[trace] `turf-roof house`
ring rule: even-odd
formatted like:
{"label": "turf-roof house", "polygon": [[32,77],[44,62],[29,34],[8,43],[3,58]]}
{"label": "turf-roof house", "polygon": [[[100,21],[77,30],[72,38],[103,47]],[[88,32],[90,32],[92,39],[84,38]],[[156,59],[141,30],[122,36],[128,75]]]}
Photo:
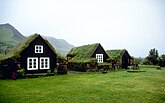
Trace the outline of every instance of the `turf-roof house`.
{"label": "turf-roof house", "polygon": [[106,51],[110,58],[108,59],[112,61],[118,61],[116,62],[120,64],[119,65],[123,68],[128,68],[128,65],[129,67],[132,63],[133,58],[132,58],[126,49],[121,49],[123,50],[108,50]]}
{"label": "turf-roof house", "polygon": [[46,40],[41,37],[40,35],[36,34],[33,35],[26,38],[22,41],[15,47],[14,48],[12,52],[10,52],[2,58],[0,59],[3,60],[7,60],[12,58],[16,58],[19,63],[21,67],[25,69],[25,73],[36,73],[47,72],[47,70],[51,70],[53,71],[56,66],[56,64],[57,58],[61,58],[56,52],[52,45]]}
{"label": "turf-roof house", "polygon": [[95,60],[97,60],[98,63],[106,62],[106,59],[109,58],[104,49],[101,45],[100,43],[96,43],[94,44],[85,45],[81,46],[72,48],[72,50],[67,54],[67,58],[69,61],[70,62],[89,62]]}

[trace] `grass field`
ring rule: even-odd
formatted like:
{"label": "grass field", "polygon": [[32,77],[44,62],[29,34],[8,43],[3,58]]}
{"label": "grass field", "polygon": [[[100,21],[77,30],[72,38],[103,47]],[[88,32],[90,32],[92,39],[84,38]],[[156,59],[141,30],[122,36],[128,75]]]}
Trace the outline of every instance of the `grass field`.
{"label": "grass field", "polygon": [[106,74],[102,74],[98,72],[88,73],[79,73],[64,75],[53,76],[47,77],[38,78],[22,79],[17,79],[16,81],[10,80],[0,80],[0,102],[5,103],[61,103],[165,103],[165,68],[162,68],[162,70],[156,70],[152,65],[151,67],[143,66],[143,70],[146,70],[146,72],[132,73],[127,72],[122,70],[118,71],[111,71]]}

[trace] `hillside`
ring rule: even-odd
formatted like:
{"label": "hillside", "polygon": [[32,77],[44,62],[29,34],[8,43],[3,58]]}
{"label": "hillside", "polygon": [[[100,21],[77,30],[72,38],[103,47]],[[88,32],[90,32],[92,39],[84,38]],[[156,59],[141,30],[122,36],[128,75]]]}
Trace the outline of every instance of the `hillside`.
{"label": "hillside", "polygon": [[0,52],[2,52],[6,50],[7,48],[11,48],[17,44],[18,43],[25,38],[22,34],[11,25],[7,23],[8,24],[1,24],[0,27]]}
{"label": "hillside", "polygon": [[[25,38],[27,37],[24,36],[16,29],[11,25],[7,23],[8,24],[1,24],[0,27],[0,53],[3,53],[6,49],[14,47],[18,43]],[[56,50],[59,53],[65,56],[71,49],[73,46],[74,48],[74,46],[70,44],[66,41],[62,39],[57,39],[53,37],[49,37],[45,36],[44,38],[48,40]]]}
{"label": "hillside", "polygon": [[50,44],[52,44],[53,47],[56,48],[57,52],[65,56],[66,54],[67,56],[67,54],[74,46],[68,43],[66,40],[62,39],[57,39],[53,37],[51,37],[45,36],[44,38],[48,40]]}

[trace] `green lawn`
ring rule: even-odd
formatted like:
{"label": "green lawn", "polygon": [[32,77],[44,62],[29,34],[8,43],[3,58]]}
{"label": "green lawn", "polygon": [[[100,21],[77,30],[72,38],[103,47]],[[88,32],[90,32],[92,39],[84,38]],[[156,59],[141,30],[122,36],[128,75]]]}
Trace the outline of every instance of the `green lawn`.
{"label": "green lawn", "polygon": [[162,68],[162,70],[157,70],[153,67],[149,67],[143,66],[143,70],[146,70],[146,72],[130,73],[126,71],[111,71],[106,74],[102,74],[98,72],[88,73],[80,73],[54,76],[38,78],[24,79],[19,79],[15,81],[11,80],[0,80],[0,102],[5,103],[37,103],[35,102],[44,103],[53,103],[51,102],[58,103],[165,103],[165,68]]}

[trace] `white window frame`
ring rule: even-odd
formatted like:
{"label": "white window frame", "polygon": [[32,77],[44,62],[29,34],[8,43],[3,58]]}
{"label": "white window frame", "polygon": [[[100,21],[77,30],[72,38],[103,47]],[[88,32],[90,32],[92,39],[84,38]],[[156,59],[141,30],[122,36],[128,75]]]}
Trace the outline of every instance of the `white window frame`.
{"label": "white window frame", "polygon": [[[27,60],[27,70],[38,70],[38,58],[36,57],[28,57]],[[31,59],[31,63],[30,61]],[[35,62],[34,63],[34,61],[35,61]]]}
{"label": "white window frame", "polygon": [[[40,57],[40,69],[50,69],[50,58],[48,57]],[[42,62],[42,60],[43,60],[43,61]],[[47,64],[46,65],[46,63],[47,63]]]}
{"label": "white window frame", "polygon": [[43,46],[41,45],[35,45],[35,53],[43,53]]}
{"label": "white window frame", "polygon": [[96,54],[96,58],[98,63],[103,63],[103,54]]}

